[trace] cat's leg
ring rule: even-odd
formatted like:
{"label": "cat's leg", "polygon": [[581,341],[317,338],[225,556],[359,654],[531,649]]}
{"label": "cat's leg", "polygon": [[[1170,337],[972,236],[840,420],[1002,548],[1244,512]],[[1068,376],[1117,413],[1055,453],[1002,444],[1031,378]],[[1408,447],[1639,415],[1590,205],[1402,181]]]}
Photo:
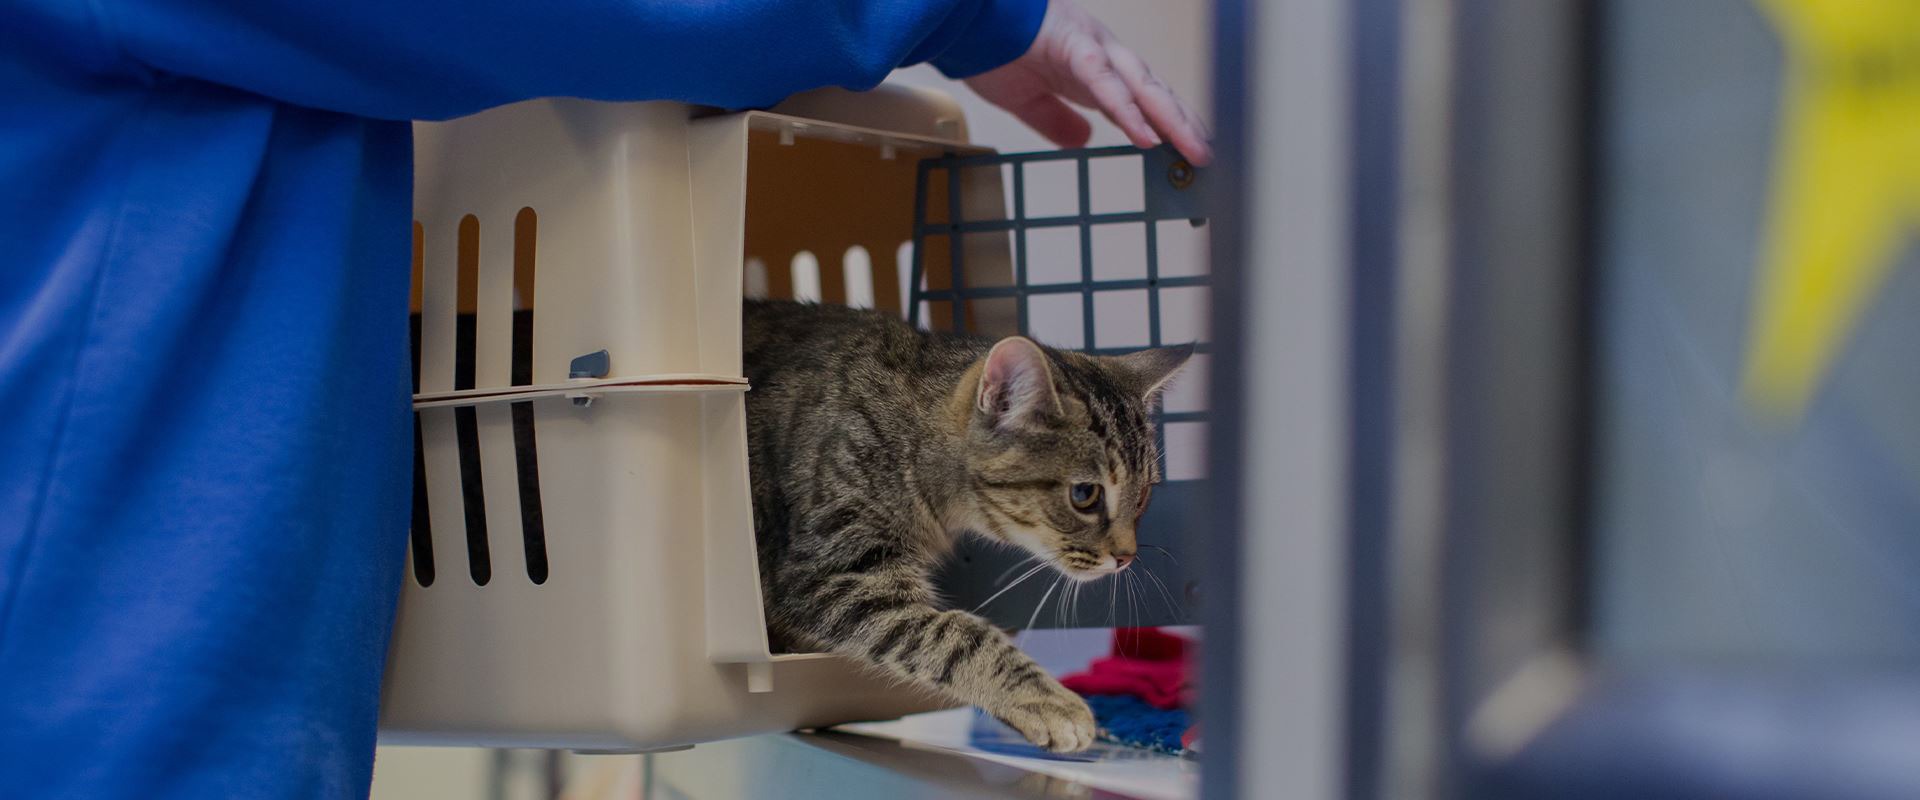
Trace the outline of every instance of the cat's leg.
{"label": "cat's leg", "polygon": [[810,606],[819,612],[804,620],[793,620],[816,645],[879,667],[900,678],[975,705],[1019,731],[1028,740],[1057,752],[1075,752],[1093,744],[1095,728],[1092,714],[1086,702],[1045,672],[992,624],[965,611],[935,609],[915,589],[916,576],[880,572],[837,576],[813,586]]}

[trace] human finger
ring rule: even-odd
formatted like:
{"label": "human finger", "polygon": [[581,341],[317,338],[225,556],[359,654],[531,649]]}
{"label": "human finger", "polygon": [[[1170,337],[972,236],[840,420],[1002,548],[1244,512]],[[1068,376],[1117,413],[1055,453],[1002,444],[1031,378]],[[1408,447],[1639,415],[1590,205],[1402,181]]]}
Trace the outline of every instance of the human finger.
{"label": "human finger", "polygon": [[1094,101],[1094,105],[1125,134],[1135,146],[1144,148],[1156,146],[1162,143],[1161,137],[1148,122],[1126,82],[1114,68],[1104,47],[1088,37],[1070,52],[1068,65],[1070,74],[1086,91]]}
{"label": "human finger", "polygon": [[1118,44],[1109,44],[1107,50],[1113,69],[1127,86],[1131,95],[1152,128],[1170,140],[1179,152],[1195,165],[1204,166],[1211,161],[1212,153],[1204,129],[1193,114],[1163,82],[1153,75],[1143,60],[1131,50]]}

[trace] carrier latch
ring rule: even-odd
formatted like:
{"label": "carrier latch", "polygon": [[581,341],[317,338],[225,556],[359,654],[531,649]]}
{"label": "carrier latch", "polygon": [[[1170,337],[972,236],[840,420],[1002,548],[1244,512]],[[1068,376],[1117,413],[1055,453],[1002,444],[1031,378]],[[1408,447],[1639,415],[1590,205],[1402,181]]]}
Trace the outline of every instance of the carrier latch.
{"label": "carrier latch", "polygon": [[[570,363],[568,380],[585,380],[606,378],[610,373],[610,352],[603,349],[598,351],[575,357]],[[578,407],[589,407],[598,395],[589,393],[568,393],[567,397]]]}

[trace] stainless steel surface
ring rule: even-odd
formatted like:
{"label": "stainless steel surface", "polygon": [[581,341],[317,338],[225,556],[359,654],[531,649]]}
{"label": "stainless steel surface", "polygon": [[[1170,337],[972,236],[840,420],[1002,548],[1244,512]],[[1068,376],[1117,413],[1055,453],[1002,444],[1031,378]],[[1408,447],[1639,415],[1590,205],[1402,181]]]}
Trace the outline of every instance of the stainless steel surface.
{"label": "stainless steel surface", "polygon": [[915,800],[919,798],[1015,798],[1023,800],[1062,798],[1127,798],[1132,796],[1093,788],[1073,781],[948,751],[913,746],[882,738],[829,731],[756,737],[702,745],[690,751],[652,756],[643,800],[732,800],[750,798],[832,798],[836,800]]}

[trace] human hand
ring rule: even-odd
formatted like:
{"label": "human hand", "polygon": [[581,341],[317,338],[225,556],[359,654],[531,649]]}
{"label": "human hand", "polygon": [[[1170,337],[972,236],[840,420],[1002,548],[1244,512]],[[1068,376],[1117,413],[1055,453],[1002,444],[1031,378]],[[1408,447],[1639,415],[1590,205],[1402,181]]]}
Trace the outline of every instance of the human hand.
{"label": "human hand", "polygon": [[1205,166],[1213,158],[1206,127],[1135,53],[1117,41],[1105,25],[1071,0],[1051,0],[1039,31],[1028,51],[1016,61],[964,81],[982,98],[1006,110],[1056,144],[1065,147],[1082,147],[1092,134],[1089,122],[1066,103],[1097,109],[1122,130],[1136,147],[1154,147],[1167,140],[1194,165]]}

